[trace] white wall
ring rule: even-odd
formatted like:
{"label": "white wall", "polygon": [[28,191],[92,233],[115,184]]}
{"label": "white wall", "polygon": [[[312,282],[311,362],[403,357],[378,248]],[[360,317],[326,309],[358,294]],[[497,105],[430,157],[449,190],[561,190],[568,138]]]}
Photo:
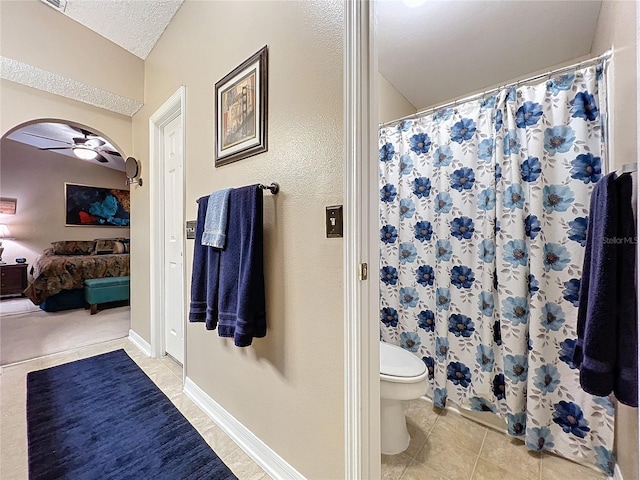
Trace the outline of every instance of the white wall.
{"label": "white wall", "polygon": [[[326,1],[284,2],[185,2],[145,62],[145,107],[134,116],[134,153],[148,172],[148,118],[182,85],[186,85],[186,219],[196,218],[196,199],[218,189],[257,183],[280,182],[281,190],[277,197],[265,192],[265,271],[268,333],[264,339],[255,339],[252,347],[240,349],[200,324],[187,325],[186,373],[188,377],[305,477],[319,480],[344,478],[343,380],[343,240],[325,238],[325,206],[343,203],[343,3],[339,0]],[[213,167],[213,85],[263,46],[269,45],[269,152],[218,168]],[[150,316],[149,257],[135,256],[132,265],[132,301],[132,329],[150,341]],[[146,185],[132,189],[133,216],[131,233],[133,244],[150,244],[150,188]],[[193,241],[186,241],[187,288],[190,284]]]}
{"label": "white wall", "polygon": [[379,123],[385,123],[394,120],[416,113],[416,107],[411,104],[382,74],[378,73],[378,119]]}
{"label": "white wall", "polygon": [[91,164],[85,161],[52,152],[45,152],[15,141],[4,139],[0,143],[0,190],[2,197],[17,198],[17,210],[15,215],[0,215],[0,222],[6,223],[15,239],[3,242],[5,249],[3,259],[8,263],[12,263],[16,257],[26,257],[29,264],[56,240],[92,240],[98,238],[129,237],[129,228],[117,227],[65,226],[65,211],[64,188],[65,182],[124,190],[128,189],[124,172]]}

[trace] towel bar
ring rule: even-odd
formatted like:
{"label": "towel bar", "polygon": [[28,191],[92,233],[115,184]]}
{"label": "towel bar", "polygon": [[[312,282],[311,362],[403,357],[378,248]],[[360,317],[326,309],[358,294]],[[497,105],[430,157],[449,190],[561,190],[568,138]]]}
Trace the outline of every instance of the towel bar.
{"label": "towel bar", "polygon": [[258,188],[265,190],[268,190],[274,195],[278,194],[280,188],[278,183],[272,182],[269,186],[261,184],[258,184]]}

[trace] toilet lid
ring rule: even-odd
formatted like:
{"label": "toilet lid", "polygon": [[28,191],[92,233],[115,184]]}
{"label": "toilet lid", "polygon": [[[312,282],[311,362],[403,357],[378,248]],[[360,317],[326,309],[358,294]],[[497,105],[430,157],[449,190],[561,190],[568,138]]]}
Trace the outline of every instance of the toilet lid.
{"label": "toilet lid", "polygon": [[412,377],[421,375],[425,372],[426,367],[423,361],[413,354],[398,346],[380,341],[380,372],[385,375],[404,377]]}

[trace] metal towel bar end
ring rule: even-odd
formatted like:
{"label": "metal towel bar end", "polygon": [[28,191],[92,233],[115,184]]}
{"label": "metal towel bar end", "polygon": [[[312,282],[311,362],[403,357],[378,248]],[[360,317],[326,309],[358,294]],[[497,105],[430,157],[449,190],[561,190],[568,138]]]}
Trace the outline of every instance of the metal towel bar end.
{"label": "metal towel bar end", "polygon": [[258,184],[258,188],[265,190],[268,190],[274,195],[278,194],[280,188],[278,183],[274,182],[273,181],[270,185]]}

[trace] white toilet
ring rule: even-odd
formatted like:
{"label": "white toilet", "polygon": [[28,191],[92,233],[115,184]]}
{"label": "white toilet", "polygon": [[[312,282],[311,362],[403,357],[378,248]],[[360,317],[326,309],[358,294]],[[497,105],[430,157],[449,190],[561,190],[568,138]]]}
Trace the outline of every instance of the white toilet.
{"label": "white toilet", "polygon": [[409,400],[416,399],[426,394],[428,385],[427,381],[428,373],[424,362],[413,354],[398,346],[380,341],[381,430],[381,453],[389,455],[401,453],[408,448],[410,441],[402,404],[402,400]]}

